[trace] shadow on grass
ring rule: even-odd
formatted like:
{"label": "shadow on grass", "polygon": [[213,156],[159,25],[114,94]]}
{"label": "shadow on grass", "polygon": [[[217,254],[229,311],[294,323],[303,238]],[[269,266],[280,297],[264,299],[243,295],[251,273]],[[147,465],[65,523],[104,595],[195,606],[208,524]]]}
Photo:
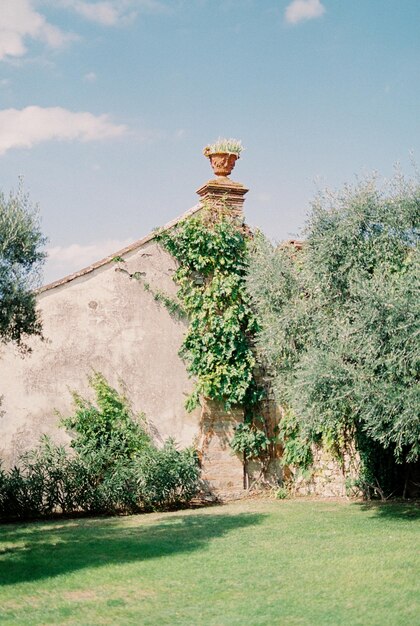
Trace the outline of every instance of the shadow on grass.
{"label": "shadow on grass", "polygon": [[420,519],[420,501],[393,502],[384,502],[372,501],[354,504],[364,511],[374,512],[377,517],[389,519],[415,521]]}
{"label": "shadow on grass", "polygon": [[181,553],[189,553],[201,549],[214,538],[222,537],[232,531],[261,523],[266,515],[245,513],[236,515],[219,514],[172,515],[154,522],[139,520],[138,526],[133,525],[134,518],[76,520],[13,526],[0,526],[0,586],[43,579],[62,575],[88,567],[99,567],[171,556]]}

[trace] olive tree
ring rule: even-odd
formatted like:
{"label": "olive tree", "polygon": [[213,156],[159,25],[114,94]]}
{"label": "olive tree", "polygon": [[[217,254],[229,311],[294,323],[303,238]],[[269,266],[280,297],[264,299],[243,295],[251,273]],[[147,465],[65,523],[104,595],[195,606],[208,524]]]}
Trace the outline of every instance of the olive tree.
{"label": "olive tree", "polygon": [[420,265],[419,260],[420,186],[417,180],[408,180],[398,174],[388,184],[380,184],[375,176],[336,192],[321,192],[313,203],[305,231],[302,249],[298,250],[293,246],[273,246],[261,233],[255,237],[247,286],[263,326],[258,338],[260,357],[267,365],[278,400],[286,409],[285,427],[286,452],[299,461],[307,460],[304,444],[319,440],[338,449],[348,437],[392,454],[396,462],[416,462],[420,454],[419,384],[420,364],[419,320],[420,316]]}
{"label": "olive tree", "polygon": [[37,314],[34,290],[39,285],[40,277],[40,270],[46,254],[41,249],[46,241],[41,232],[38,212],[36,207],[31,204],[20,183],[17,192],[12,192],[7,196],[0,192],[0,343],[13,342],[20,347],[24,347],[24,339],[30,335],[41,333],[41,324]]}

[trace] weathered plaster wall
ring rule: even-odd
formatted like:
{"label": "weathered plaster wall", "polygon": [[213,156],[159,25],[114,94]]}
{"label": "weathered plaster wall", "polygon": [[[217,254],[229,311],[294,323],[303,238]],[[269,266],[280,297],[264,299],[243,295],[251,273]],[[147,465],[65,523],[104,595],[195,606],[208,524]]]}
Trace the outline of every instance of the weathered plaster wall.
{"label": "weathered plaster wall", "polygon": [[62,429],[58,429],[57,411],[65,415],[72,410],[71,389],[85,395],[90,394],[87,381],[88,375],[94,370],[101,372],[113,386],[118,386],[119,380],[124,380],[126,392],[136,412],[144,411],[158,438],[174,437],[182,446],[191,445],[199,433],[200,410],[187,414],[183,402],[193,386],[177,353],[185,331],[185,323],[170,316],[166,308],[155,301],[151,292],[145,291],[141,280],[131,279],[124,269],[130,273],[141,272],[141,277],[155,289],[174,295],[177,289],[171,278],[175,266],[173,259],[152,239],[125,255],[126,263],[107,263],[66,283],[46,290],[38,296],[43,323],[44,341],[31,340],[32,353],[22,358],[10,347],[2,348],[0,355],[0,393],[3,397],[1,409],[4,413],[0,420],[0,458],[8,465],[15,462],[19,453],[35,444],[43,433],[52,434],[56,440],[66,438]]}

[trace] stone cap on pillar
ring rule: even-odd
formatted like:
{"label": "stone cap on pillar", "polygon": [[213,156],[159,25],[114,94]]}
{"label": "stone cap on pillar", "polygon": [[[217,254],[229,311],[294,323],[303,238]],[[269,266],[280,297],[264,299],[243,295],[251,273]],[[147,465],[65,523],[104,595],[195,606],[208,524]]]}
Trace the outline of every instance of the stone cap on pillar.
{"label": "stone cap on pillar", "polygon": [[203,204],[207,202],[223,203],[230,211],[233,217],[243,222],[244,218],[243,210],[244,196],[249,190],[240,183],[233,181],[226,176],[218,176],[217,178],[210,180],[197,190],[197,194],[199,195]]}

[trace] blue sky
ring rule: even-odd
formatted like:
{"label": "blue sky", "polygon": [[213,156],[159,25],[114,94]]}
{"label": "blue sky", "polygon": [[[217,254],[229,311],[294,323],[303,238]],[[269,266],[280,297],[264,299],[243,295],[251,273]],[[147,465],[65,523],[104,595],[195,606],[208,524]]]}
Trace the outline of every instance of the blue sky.
{"label": "blue sky", "polygon": [[247,221],[278,240],[297,235],[318,186],[338,187],[374,170],[389,177],[397,161],[410,174],[410,152],[420,161],[420,0],[0,0],[0,188],[6,192],[15,187],[21,174],[33,201],[39,204],[50,255],[45,272],[46,282],[62,276],[110,253],[187,210],[198,201],[194,191],[213,175],[201,149],[221,136],[240,138],[246,148],[231,177],[250,187],[245,206]]}

